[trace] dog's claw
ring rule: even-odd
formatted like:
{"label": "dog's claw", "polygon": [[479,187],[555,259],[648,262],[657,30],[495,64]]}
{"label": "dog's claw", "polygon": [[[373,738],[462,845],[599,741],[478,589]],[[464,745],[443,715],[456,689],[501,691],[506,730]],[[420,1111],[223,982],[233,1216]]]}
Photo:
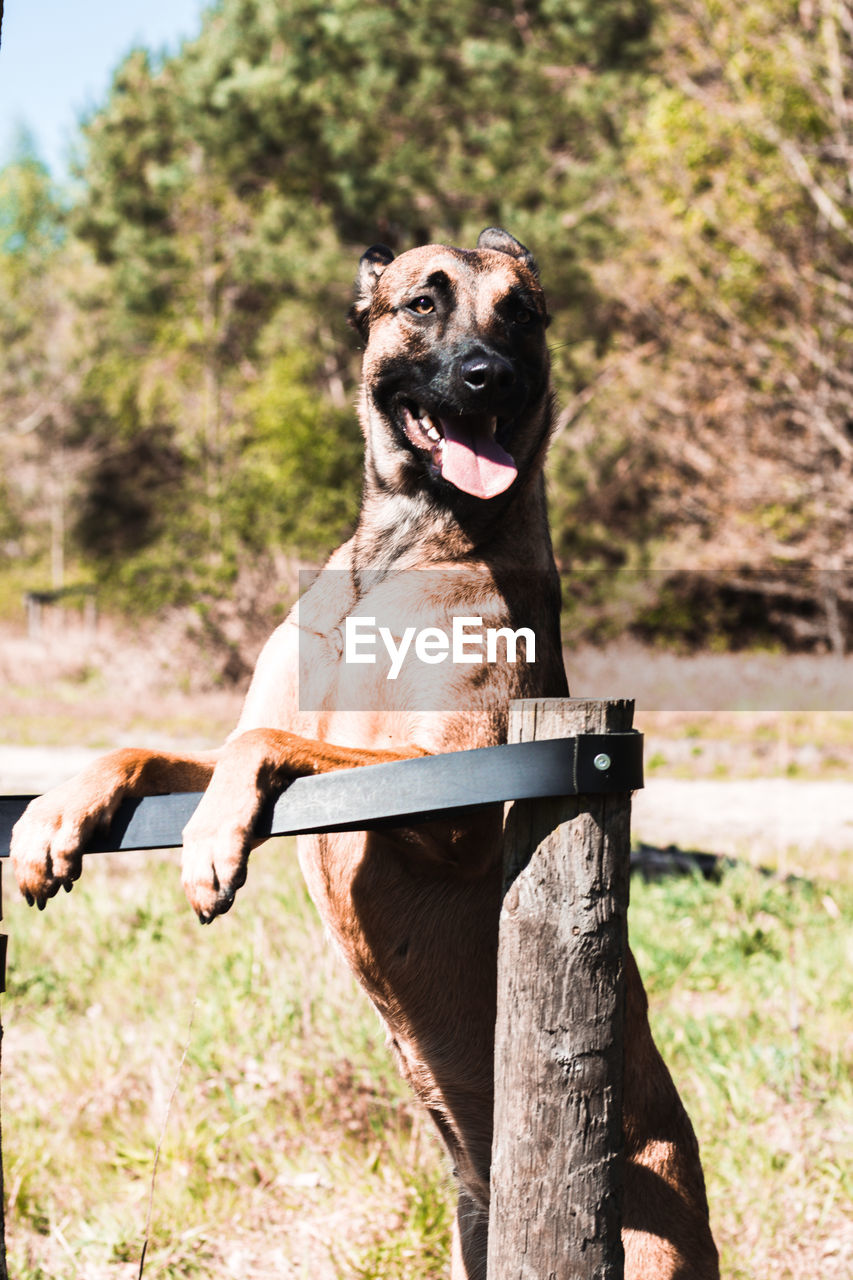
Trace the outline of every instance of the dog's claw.
{"label": "dog's claw", "polygon": [[203,907],[196,907],[196,913],[200,923],[204,925],[210,924],[219,916],[223,915],[229,911],[235,901],[237,884],[234,889],[219,890],[213,902]]}
{"label": "dog's claw", "polygon": [[184,833],[184,847],[182,863],[182,881],[189,901],[201,924],[209,924],[216,916],[226,913],[233,904],[237,891],[246,880],[246,860],[248,856],[248,841],[244,830],[240,826],[224,832],[222,827],[201,827],[196,818],[195,830],[188,826]]}
{"label": "dog's claw", "polygon": [[14,827],[11,842],[11,859],[19,886],[27,903],[43,910],[49,900],[64,886],[68,891],[81,873],[81,850],[98,817],[97,809],[75,797],[73,780],[33,800]]}

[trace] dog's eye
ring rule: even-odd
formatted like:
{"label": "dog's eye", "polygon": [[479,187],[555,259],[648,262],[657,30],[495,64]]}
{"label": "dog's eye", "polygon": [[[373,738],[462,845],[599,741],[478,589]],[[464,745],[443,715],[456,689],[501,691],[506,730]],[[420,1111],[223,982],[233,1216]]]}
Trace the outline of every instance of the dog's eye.
{"label": "dog's eye", "polygon": [[514,307],[511,314],[512,323],[519,325],[526,325],[532,322],[536,318],[535,311],[522,304],[518,303]]}
{"label": "dog's eye", "polygon": [[419,315],[426,315],[435,312],[435,305],[433,299],[425,295],[416,298],[407,304],[407,309]]}

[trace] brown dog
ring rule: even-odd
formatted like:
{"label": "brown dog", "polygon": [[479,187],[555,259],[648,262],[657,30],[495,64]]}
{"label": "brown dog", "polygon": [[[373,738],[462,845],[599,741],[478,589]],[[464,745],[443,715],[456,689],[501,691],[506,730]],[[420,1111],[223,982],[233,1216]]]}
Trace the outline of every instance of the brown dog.
{"label": "brown dog", "polygon": [[[81,847],[124,797],[208,788],[184,835],[183,882],[191,904],[204,923],[228,909],[245,877],[254,821],[267,795],[290,776],[502,742],[510,698],[567,695],[559,635],[559,588],[547,526],[542,468],[552,422],[544,298],[530,253],[504,231],[483,231],[474,252],[432,245],[394,256],[379,245],[362,256],[351,318],[366,343],[359,413],[366,441],[364,498],[357,529],[263,649],[237,730],[220,750],[188,757],[129,750],[109,754],[73,781],[34,801],[13,832],[13,857],[21,890],[40,905],[80,874]],[[452,1280],[484,1278],[492,1121],[497,928],[501,896],[501,811],[489,808],[472,817],[401,830],[301,838],[299,860],[320,913],[384,1019],[399,1066],[434,1120],[453,1160],[460,1186]],[[626,1275],[633,1280],[710,1280],[719,1275],[695,1136],[649,1031],[645,993],[632,958],[628,966],[624,1119],[628,1161],[625,1198]],[[470,644],[449,662],[449,638],[459,618],[508,633],[527,628],[523,656],[508,643],[472,657]],[[418,660],[394,666],[406,634],[415,640]],[[390,662],[370,661],[370,641],[384,633]],[[348,628],[357,619],[359,646]]]}

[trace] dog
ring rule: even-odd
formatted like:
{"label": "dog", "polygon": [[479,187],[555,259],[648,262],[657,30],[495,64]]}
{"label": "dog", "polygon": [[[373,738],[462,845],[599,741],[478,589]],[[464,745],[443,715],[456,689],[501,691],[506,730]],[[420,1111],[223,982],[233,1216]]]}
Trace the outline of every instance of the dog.
{"label": "dog", "polygon": [[[187,755],[121,749],[102,758],[77,778],[34,800],[14,829],[12,855],[20,889],[38,907],[79,876],[85,842],[127,796],[206,790],[184,833],[182,881],[190,903],[203,923],[228,910],[245,878],[255,819],[266,799],[290,777],[500,743],[506,740],[508,702],[515,697],[568,696],[559,629],[560,591],[546,515],[543,466],[553,422],[545,298],[531,252],[504,230],[488,227],[472,250],[430,244],[401,254],[376,245],[361,257],[350,319],[365,345],[358,414],[366,443],[363,500],[355,533],[335,554],[261,652],[237,728],[220,750]],[[321,917],[383,1019],[398,1066],[433,1119],[453,1163],[459,1196],[452,1243],[451,1280],[484,1280],[492,1129],[497,936],[502,890],[500,806],[403,829],[300,837],[298,859]],[[643,984],[630,954],[627,969],[623,1124],[626,1144],[623,1240],[628,1280],[711,1280],[719,1275],[696,1139],[675,1087],[650,1035]],[[438,664],[435,655],[459,616],[489,623],[503,636],[526,629],[524,651]],[[428,636],[427,661],[403,666],[395,676],[351,641],[351,619],[361,627],[385,618],[388,642],[400,651],[403,632]]]}

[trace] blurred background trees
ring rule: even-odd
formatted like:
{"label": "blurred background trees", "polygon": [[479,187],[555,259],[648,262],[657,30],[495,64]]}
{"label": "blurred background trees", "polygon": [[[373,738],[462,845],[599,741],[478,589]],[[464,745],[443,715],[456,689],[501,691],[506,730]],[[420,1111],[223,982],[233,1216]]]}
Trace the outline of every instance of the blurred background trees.
{"label": "blurred background trees", "polygon": [[350,0],[223,0],[208,11],[199,38],[165,61],[138,49],[117,69],[107,101],[84,125],[84,157],[70,193],[59,193],[24,138],[0,180],[0,605],[7,613],[20,587],[90,579],[113,608],[147,613],[196,600],[213,617],[217,601],[245,594],[271,615],[282,601],[270,587],[285,561],[317,561],[352,527],[360,489],[360,443],[353,409],[359,350],[344,320],[358,254],[377,239],[399,251],[428,239],[470,245],[485,224],[504,224],[536,251],[548,291],[560,420],[549,476],[556,547],[568,572],[569,626],[598,636],[622,630],[694,643],[756,641],[844,648],[853,618],[851,511],[853,504],[853,164],[853,11],[848,0],[671,2],[655,10],[644,0],[401,1],[391,8]]}
{"label": "blurred background trees", "polygon": [[[618,457],[620,483],[612,488],[615,514],[593,486],[587,497],[593,519],[617,527],[627,487],[635,507],[653,519],[652,564],[706,571],[670,582],[683,606],[669,611],[674,628],[702,641],[720,630],[759,638],[763,630],[791,644],[825,643],[840,651],[853,619],[853,466],[853,8],[839,0],[821,0],[796,7],[770,0],[739,6],[692,1],[670,6],[662,20],[660,50],[643,102],[624,132],[625,192],[614,211],[620,249],[593,270],[596,286],[620,308],[619,320],[599,377],[607,384],[591,403],[581,426],[594,471],[600,470],[602,445]],[[650,632],[666,624],[657,600],[644,624]]]}

